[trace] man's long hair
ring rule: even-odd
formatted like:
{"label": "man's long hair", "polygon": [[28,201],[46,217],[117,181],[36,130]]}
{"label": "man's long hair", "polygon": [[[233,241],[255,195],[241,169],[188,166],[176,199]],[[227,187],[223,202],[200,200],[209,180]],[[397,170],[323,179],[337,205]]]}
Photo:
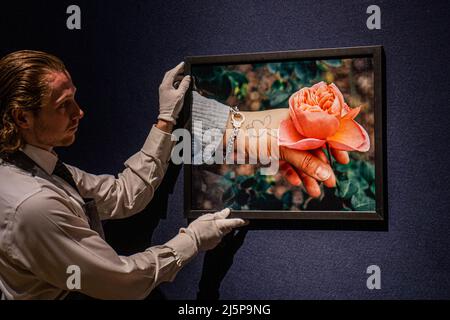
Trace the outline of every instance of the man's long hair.
{"label": "man's long hair", "polygon": [[14,120],[12,115],[14,109],[20,109],[33,112],[36,116],[43,105],[43,102],[49,93],[48,84],[46,77],[50,71],[65,71],[66,69],[62,61],[58,58],[50,54],[44,52],[28,50],[21,50],[9,54],[3,57],[0,61],[0,156],[12,153],[23,147],[25,143]]}

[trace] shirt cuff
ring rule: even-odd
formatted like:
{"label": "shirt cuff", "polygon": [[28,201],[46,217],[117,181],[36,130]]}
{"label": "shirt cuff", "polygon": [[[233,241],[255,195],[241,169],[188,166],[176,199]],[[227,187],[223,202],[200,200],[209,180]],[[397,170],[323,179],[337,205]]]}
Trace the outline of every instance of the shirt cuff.
{"label": "shirt cuff", "polygon": [[187,234],[183,233],[179,233],[179,234],[170,240],[164,245],[172,249],[176,257],[177,265],[180,267],[182,267],[195,256],[198,252],[197,246],[195,241]]}
{"label": "shirt cuff", "polygon": [[[225,132],[230,114],[230,107],[215,100],[201,96],[200,94],[193,90],[192,117],[193,149],[194,151],[194,164],[202,164],[209,161],[215,152],[221,145],[223,136]],[[206,136],[210,137],[212,141],[207,141]]]}
{"label": "shirt cuff", "polygon": [[159,159],[163,163],[167,163],[170,157],[172,148],[176,142],[176,137],[169,133],[162,131],[154,125],[153,126],[141,150],[141,151],[147,155]]}

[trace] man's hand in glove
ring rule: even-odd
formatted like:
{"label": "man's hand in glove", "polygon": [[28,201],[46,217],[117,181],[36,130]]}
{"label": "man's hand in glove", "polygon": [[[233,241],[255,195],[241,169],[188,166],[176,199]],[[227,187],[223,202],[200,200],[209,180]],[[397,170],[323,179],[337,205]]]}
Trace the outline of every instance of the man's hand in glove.
{"label": "man's hand in glove", "polygon": [[206,214],[193,221],[187,228],[182,228],[181,232],[189,235],[196,243],[199,251],[204,251],[212,249],[219,244],[223,236],[228,233],[234,228],[240,227],[249,223],[242,219],[237,218],[231,219],[227,219],[230,213],[230,209],[228,208],[213,214]]}
{"label": "man's hand in glove", "polygon": [[190,85],[190,76],[183,76],[184,68],[184,62],[182,62],[174,68],[168,71],[165,75],[159,88],[159,99],[160,107],[158,119],[170,122],[175,125],[184,100],[184,96]]}

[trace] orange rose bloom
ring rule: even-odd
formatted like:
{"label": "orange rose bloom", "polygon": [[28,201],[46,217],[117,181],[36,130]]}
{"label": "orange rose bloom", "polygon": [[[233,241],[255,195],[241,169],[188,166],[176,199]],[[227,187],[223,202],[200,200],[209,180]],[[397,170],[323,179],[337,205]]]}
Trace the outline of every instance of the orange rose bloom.
{"label": "orange rose bloom", "polygon": [[279,145],[299,150],[309,150],[319,148],[327,143],[333,148],[338,150],[367,152],[370,148],[370,142],[369,137],[365,129],[354,120],[360,111],[360,107],[354,108],[350,108],[345,102],[342,94],[336,85],[320,82],[309,88],[307,87],[303,88],[292,95],[289,100],[290,119],[282,122],[280,126],[279,139]]}

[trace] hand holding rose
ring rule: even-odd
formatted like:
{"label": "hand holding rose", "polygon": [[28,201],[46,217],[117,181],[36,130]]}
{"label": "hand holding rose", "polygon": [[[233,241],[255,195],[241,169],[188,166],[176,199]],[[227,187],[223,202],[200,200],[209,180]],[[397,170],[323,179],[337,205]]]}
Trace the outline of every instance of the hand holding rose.
{"label": "hand holding rose", "polygon": [[[262,136],[252,135],[250,130],[255,129],[257,133],[261,129],[269,129],[265,131],[267,144],[267,155],[271,155],[275,154],[272,148],[278,148],[280,164],[280,172],[287,180],[291,184],[297,186],[303,184],[308,194],[314,197],[319,197],[321,193],[319,183],[323,181],[326,187],[334,187],[336,183],[336,178],[324,152],[320,149],[314,150],[297,150],[278,145],[276,137],[270,137],[270,129],[279,129],[281,123],[289,119],[289,110],[287,109],[276,109],[254,112],[243,112],[245,116],[246,120],[242,127],[240,134],[246,137],[245,149],[244,150],[247,158],[250,146],[259,146]],[[345,164],[349,162],[348,152],[332,149],[332,154],[339,163]],[[224,146],[228,137],[224,136]],[[239,148],[235,151],[239,152]]]}
{"label": "hand holding rose", "polygon": [[[345,103],[343,96],[339,89],[333,84],[328,85],[324,82],[320,82],[309,88],[303,88],[291,96],[289,100],[289,109],[290,119],[281,121],[279,137],[280,152],[285,153],[284,158],[298,169],[300,163],[303,172],[300,172],[300,177],[286,164],[282,164],[286,168],[286,177],[292,184],[296,184],[298,178],[302,177],[308,192],[311,196],[320,196],[320,189],[314,177],[319,181],[324,179],[329,172],[327,166],[320,166],[318,159],[328,163],[327,158],[320,148],[328,146],[335,159],[340,163],[345,164],[349,162],[349,157],[345,151],[354,151],[367,152],[370,147],[370,141],[367,132],[354,119],[360,111],[360,107],[352,109]],[[328,187],[335,187],[336,180],[333,173],[323,183]],[[303,154],[302,160],[295,154],[286,151],[284,147],[301,152],[312,150],[310,154]],[[307,172],[309,171],[315,172],[317,177]]]}
{"label": "hand holding rose", "polygon": [[245,130],[254,129],[279,129],[279,138],[277,144],[267,143],[268,155],[273,154],[272,148],[279,148],[280,171],[292,185],[299,185],[303,183],[309,195],[317,198],[321,194],[318,182],[323,181],[325,186],[333,188],[336,184],[336,178],[325,154],[322,148],[328,147],[336,161],[342,164],[346,164],[350,161],[347,151],[357,151],[364,152],[369,150],[370,142],[367,132],[354,119],[360,111],[360,107],[352,109],[345,102],[342,94],[334,84],[328,85],[324,82],[320,82],[309,88],[304,88],[293,94],[289,100],[289,109],[275,109],[257,112],[244,112],[247,120],[242,129],[247,138],[245,153],[250,145],[259,145],[258,140],[262,137],[249,135]]}

